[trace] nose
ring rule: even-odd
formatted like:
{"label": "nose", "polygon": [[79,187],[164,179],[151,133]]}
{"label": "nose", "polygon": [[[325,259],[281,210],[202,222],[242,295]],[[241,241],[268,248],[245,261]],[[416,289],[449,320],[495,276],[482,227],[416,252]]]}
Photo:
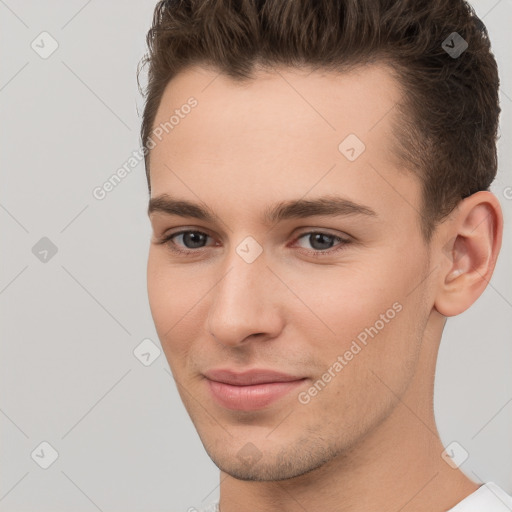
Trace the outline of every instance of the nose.
{"label": "nose", "polygon": [[256,339],[269,339],[277,336],[283,327],[282,303],[279,303],[279,282],[275,276],[267,267],[263,254],[250,264],[233,251],[223,278],[219,281],[212,291],[211,298],[212,304],[209,310],[207,328],[217,342],[226,346],[235,347]]}

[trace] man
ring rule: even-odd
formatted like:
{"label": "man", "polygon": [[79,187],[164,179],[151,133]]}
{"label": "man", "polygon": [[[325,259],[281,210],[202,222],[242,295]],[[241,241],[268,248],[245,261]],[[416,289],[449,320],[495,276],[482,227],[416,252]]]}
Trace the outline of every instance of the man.
{"label": "man", "polygon": [[481,487],[458,470],[456,446],[447,453],[438,436],[433,411],[433,385],[437,353],[446,318],[462,313],[480,297],[492,275],[501,244],[503,220],[498,200],[488,189],[496,173],[496,135],[499,114],[497,69],[484,26],[463,0],[422,2],[371,0],[358,2],[347,0],[187,0],[159,2],[148,38],[149,77],[142,129],[150,194],[149,214],[153,231],[148,263],[148,293],[155,326],[182,399],[209,456],[220,469],[220,511],[481,511],[512,510],[512,498],[492,482]]}

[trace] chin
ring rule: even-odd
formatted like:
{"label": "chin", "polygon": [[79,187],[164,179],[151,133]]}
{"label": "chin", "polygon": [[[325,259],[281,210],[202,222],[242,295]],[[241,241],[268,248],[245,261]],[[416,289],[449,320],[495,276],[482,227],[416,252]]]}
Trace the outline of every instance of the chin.
{"label": "chin", "polygon": [[280,448],[277,453],[261,452],[249,441],[236,453],[229,454],[224,447],[219,453],[213,453],[212,450],[207,450],[209,457],[220,470],[238,480],[251,481],[280,481],[298,477],[314,471],[331,460],[336,455],[323,447],[314,451],[310,451],[310,447],[305,447],[302,443],[298,443],[296,447],[286,448]]}

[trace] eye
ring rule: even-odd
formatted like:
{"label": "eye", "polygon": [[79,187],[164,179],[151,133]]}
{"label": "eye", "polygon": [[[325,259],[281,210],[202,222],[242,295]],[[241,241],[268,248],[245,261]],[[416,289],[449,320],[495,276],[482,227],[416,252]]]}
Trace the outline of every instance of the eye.
{"label": "eye", "polygon": [[[166,244],[170,251],[179,254],[190,255],[200,253],[202,249],[207,247],[207,240],[213,238],[203,232],[195,230],[181,230],[181,231],[170,233],[157,242],[160,244]],[[309,231],[298,236],[295,240],[295,244],[304,239],[312,248],[303,250],[308,256],[319,257],[327,256],[344,249],[350,242],[350,240],[336,235],[320,231]],[[304,247],[303,243],[299,243],[299,247]],[[336,246],[334,244],[338,242]]]}
{"label": "eye", "polygon": [[[327,255],[331,255],[336,252],[344,249],[346,245],[350,243],[350,240],[339,236],[319,231],[310,231],[299,236],[295,241],[300,241],[301,239],[305,239],[306,243],[310,245],[313,249],[307,250],[307,253],[315,257]],[[332,247],[337,240],[339,242],[335,248]],[[301,247],[305,247],[303,245],[299,244]]]}
{"label": "eye", "polygon": [[[202,249],[210,235],[200,231],[190,230],[182,230],[182,231],[171,233],[158,242],[158,243],[167,245],[171,251],[178,253],[183,253],[187,254],[199,252],[198,249]],[[184,249],[180,248],[184,245]],[[174,240],[178,240],[178,243]]]}

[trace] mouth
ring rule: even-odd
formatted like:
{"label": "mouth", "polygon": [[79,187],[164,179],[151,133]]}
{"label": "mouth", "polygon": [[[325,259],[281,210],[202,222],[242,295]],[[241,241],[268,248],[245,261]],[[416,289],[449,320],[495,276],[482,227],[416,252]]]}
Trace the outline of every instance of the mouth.
{"label": "mouth", "polygon": [[212,370],[204,373],[210,394],[215,402],[226,409],[242,411],[252,411],[264,408],[272,404],[303,384],[306,378],[286,374],[270,370],[252,370],[244,372],[237,372],[227,369],[225,370]]}

